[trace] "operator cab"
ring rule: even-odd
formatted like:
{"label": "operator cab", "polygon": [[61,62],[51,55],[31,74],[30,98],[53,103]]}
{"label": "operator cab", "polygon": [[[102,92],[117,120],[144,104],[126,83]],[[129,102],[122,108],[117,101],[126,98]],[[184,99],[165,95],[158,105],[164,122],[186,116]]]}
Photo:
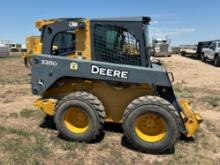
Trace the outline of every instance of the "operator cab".
{"label": "operator cab", "polygon": [[127,17],[125,18],[120,18],[94,19],[90,20],[81,18],[66,19],[64,18],[60,19],[48,20],[45,21],[49,23],[44,23],[44,21],[37,22],[37,26],[42,32],[41,40],[42,44],[42,54],[48,54],[56,56],[66,56],[74,58],[78,58],[92,60],[105,62],[122,64],[138,66],[149,66],[150,62],[150,57],[148,47],[148,26],[151,19],[148,17]]}

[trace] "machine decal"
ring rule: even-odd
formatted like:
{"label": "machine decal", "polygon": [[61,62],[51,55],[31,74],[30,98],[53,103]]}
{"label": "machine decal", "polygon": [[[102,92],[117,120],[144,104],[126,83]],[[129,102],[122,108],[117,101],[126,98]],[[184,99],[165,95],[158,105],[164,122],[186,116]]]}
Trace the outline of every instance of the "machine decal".
{"label": "machine decal", "polygon": [[58,63],[56,61],[46,60],[41,60],[41,65],[45,65],[54,66],[58,66]]}
{"label": "machine decal", "polygon": [[92,65],[91,69],[91,73],[94,74],[103,76],[112,77],[123,79],[128,79],[128,75],[129,73],[128,71],[124,71],[112,69],[105,68],[94,65]]}
{"label": "machine decal", "polygon": [[74,62],[71,62],[70,65],[70,70],[77,71],[78,69],[78,64]]}

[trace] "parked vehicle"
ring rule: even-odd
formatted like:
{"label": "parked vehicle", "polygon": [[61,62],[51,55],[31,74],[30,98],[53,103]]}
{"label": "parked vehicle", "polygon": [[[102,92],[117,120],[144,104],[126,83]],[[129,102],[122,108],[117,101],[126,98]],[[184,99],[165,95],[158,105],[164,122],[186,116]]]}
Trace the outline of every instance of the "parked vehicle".
{"label": "parked vehicle", "polygon": [[203,42],[198,42],[197,52],[196,52],[198,59],[201,59],[203,52],[204,54],[203,50],[204,48],[208,48],[212,42],[210,41],[201,41]]}
{"label": "parked vehicle", "polygon": [[170,57],[172,53],[172,48],[170,46],[170,41],[168,41],[168,38],[163,39],[159,38],[155,38],[157,39],[153,39],[153,56],[166,57]]}
{"label": "parked vehicle", "polygon": [[22,46],[23,45],[19,44],[14,43],[9,45],[10,49],[10,52],[16,53],[17,52],[21,52]]}
{"label": "parked vehicle", "polygon": [[41,40],[40,36],[28,36],[30,37],[26,37],[26,46],[23,47],[26,47],[22,49],[22,58],[24,59],[24,63],[27,68],[29,68],[31,65],[31,59],[33,54],[39,54],[41,51],[41,45],[40,40]]}
{"label": "parked vehicle", "polygon": [[179,54],[180,53],[180,49],[182,48],[179,47],[172,47],[172,54]]}
{"label": "parked vehicle", "polygon": [[215,66],[220,66],[220,40],[218,41],[213,41],[208,48],[203,48],[202,51],[203,52],[201,56],[201,60],[204,62],[207,60],[211,60]]}
{"label": "parked vehicle", "polygon": [[197,57],[197,45],[181,45],[180,48],[181,48],[180,51],[181,56],[184,56],[189,55]]}
{"label": "parked vehicle", "polygon": [[14,41],[8,40],[0,40],[0,47],[5,47],[9,48],[9,54],[12,53],[13,54],[17,54],[21,53],[22,45],[22,44],[15,43]]}

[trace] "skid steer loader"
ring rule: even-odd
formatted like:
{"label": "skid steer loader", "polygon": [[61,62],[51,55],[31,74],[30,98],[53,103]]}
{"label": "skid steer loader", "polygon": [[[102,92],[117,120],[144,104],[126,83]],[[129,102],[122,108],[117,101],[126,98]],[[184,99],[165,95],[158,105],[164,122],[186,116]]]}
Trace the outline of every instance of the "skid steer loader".
{"label": "skid steer loader", "polygon": [[25,66],[28,68],[31,66],[31,58],[33,54],[39,54],[41,53],[41,49],[40,36],[28,36],[30,37],[26,37],[26,47],[27,51],[21,55],[23,56],[22,57],[24,61]]}
{"label": "skid steer loader", "polygon": [[128,17],[124,18],[93,19],[75,18],[65,18],[37,21],[36,26],[41,32],[41,53],[33,55],[32,60],[32,93],[41,97],[34,102],[35,106],[54,118],[57,129],[62,136],[68,140],[83,142],[91,142],[97,139],[103,129],[104,122],[113,122],[122,124],[124,135],[133,147],[141,151],[155,153],[162,152],[174,146],[175,142],[182,134],[188,137],[192,137],[195,133],[201,121],[200,116],[192,111],[187,101],[183,99],[177,101],[168,73],[163,65],[159,62],[154,62],[150,60],[150,56],[148,44],[148,27],[151,19],[148,17]]}

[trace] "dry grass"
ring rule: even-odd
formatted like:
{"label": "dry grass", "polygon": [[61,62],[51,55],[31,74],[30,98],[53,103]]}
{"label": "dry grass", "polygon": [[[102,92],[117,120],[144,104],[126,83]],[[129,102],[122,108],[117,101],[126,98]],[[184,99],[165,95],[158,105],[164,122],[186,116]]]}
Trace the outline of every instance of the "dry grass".
{"label": "dry grass", "polygon": [[30,76],[28,76],[28,74],[30,71],[25,68],[24,67],[23,62],[20,56],[11,56],[13,57],[5,58],[0,58],[1,69],[0,74],[0,84],[4,85],[13,84],[17,85],[22,84],[28,84],[30,81]]}
{"label": "dry grass", "polygon": [[49,154],[49,148],[48,148],[45,140],[44,137],[37,133],[28,131],[26,130],[7,127],[0,126],[0,131],[1,138],[0,145],[0,150],[4,152],[4,159],[1,159],[0,162],[3,164],[16,164],[14,163],[21,164],[37,164],[41,163],[44,158]]}
{"label": "dry grass", "polygon": [[27,108],[23,109],[20,113],[20,116],[26,118],[31,118],[32,117],[36,119],[37,117],[37,119],[42,118],[43,118],[44,115],[43,114],[40,110],[34,109],[28,109]]}
{"label": "dry grass", "polygon": [[[42,122],[44,117],[43,113],[33,108],[32,103],[35,97],[31,95],[29,82],[30,78],[28,75],[29,71],[24,67],[21,59],[17,58],[0,60],[0,89],[0,95],[2,96],[0,99],[0,164],[94,164],[107,165],[116,164],[120,165],[127,164],[136,164],[175,165],[177,164],[220,165],[220,113],[219,91],[216,91],[214,96],[211,92],[204,92],[203,86],[198,89],[187,86],[188,84],[183,80],[179,81],[174,87],[176,92],[179,97],[184,97],[192,100],[192,107],[201,113],[205,119],[194,140],[180,140],[176,145],[174,150],[162,154],[156,155],[142,153],[132,149],[130,146],[124,143],[121,132],[116,130],[114,125],[106,129],[104,137],[98,142],[90,144],[64,141],[58,134],[57,131],[48,127],[42,127]],[[208,115],[211,111],[212,116]],[[14,67],[7,67],[11,65]]]}
{"label": "dry grass", "polygon": [[185,85],[184,87],[184,83],[180,82],[182,83],[178,83],[173,86],[175,92],[178,97],[183,98],[189,99],[193,99],[194,97],[193,93],[189,90],[191,89],[188,89]]}
{"label": "dry grass", "polygon": [[209,96],[205,96],[201,98],[201,101],[207,102],[209,104],[213,107],[218,107],[220,104],[220,96],[216,96],[210,95]]}

